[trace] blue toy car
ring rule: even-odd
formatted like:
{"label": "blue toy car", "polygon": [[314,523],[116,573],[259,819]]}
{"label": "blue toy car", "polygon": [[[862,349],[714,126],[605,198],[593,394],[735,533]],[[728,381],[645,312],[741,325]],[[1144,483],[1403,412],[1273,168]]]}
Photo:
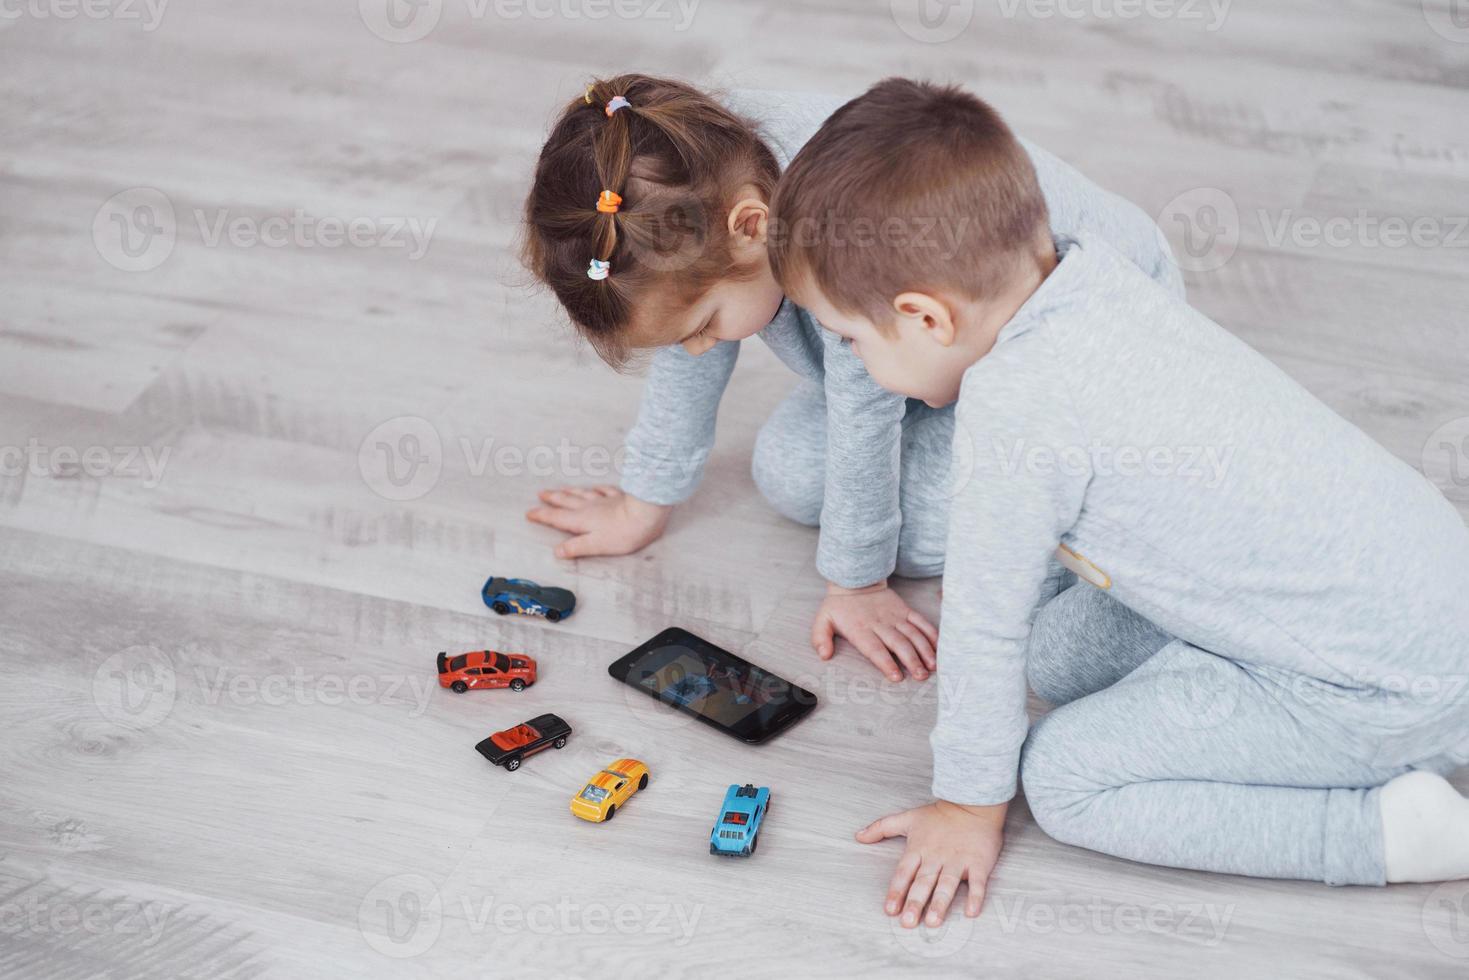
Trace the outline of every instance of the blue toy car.
{"label": "blue toy car", "polygon": [[556,622],[571,615],[575,607],[575,596],[571,591],[563,588],[541,586],[529,580],[491,576],[482,587],[482,598],[486,605],[497,614],[506,615],[513,613],[544,616],[548,621]]}
{"label": "blue toy car", "polygon": [[719,820],[711,831],[709,852],[716,855],[749,857],[757,848],[759,832],[770,806],[770,791],[768,787],[755,787],[751,783],[743,786],[730,785],[726,792]]}

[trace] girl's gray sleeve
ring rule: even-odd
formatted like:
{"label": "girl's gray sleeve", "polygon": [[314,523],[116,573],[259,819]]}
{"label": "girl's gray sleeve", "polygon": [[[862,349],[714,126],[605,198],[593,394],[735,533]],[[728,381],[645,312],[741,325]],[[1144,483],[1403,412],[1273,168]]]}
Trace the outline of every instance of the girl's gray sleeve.
{"label": "girl's gray sleeve", "polygon": [[895,568],[902,519],[899,492],[902,426],[907,400],[878,386],[861,361],[835,333],[822,330],[827,407],[827,459],[816,563],[818,572],[828,581],[847,588],[864,587],[889,576]]}
{"label": "girl's gray sleeve", "polygon": [[1009,350],[993,353],[967,374],[956,412],[954,460],[973,459],[973,466],[951,504],[938,658],[941,668],[930,683],[938,684],[938,716],[930,741],[933,754],[933,792],[937,798],[968,805],[994,805],[1011,799],[1016,791],[1020,749],[1027,735],[1025,659],[1031,625],[1038,605],[1055,586],[1058,569],[1053,556],[1062,537],[1077,521],[1089,475],[1078,466],[1057,463],[1077,457],[1076,448],[1085,446],[1063,382],[1042,352],[1043,343],[1032,335],[1012,339]]}
{"label": "girl's gray sleeve", "polygon": [[714,443],[717,409],[737,360],[739,347],[737,342],[722,342],[696,358],[677,345],[663,348],[653,355],[635,424],[625,439],[621,487],[628,494],[654,504],[669,505],[680,503],[693,494]]}

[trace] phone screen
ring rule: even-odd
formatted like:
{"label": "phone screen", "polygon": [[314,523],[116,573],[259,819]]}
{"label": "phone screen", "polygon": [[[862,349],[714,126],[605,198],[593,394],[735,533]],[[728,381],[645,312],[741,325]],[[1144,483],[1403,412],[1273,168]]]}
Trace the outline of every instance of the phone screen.
{"label": "phone screen", "polygon": [[815,695],[684,630],[671,627],[610,666],[611,675],[744,741],[759,742],[784,729],[815,707]]}

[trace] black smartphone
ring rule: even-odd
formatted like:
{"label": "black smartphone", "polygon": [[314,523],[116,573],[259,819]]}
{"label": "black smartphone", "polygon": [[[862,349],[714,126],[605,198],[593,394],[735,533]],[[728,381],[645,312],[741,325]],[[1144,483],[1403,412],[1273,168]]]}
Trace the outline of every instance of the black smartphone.
{"label": "black smartphone", "polygon": [[759,744],[789,727],[815,709],[817,696],[681,628],[672,626],[608,666],[609,675],[744,742]]}

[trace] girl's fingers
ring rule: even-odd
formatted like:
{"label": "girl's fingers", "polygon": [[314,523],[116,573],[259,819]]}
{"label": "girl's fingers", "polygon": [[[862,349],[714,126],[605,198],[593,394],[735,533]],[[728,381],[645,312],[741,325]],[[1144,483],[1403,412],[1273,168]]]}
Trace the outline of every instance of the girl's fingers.
{"label": "girl's fingers", "polygon": [[958,873],[945,868],[938,877],[928,909],[926,923],[930,928],[941,925],[958,890],[961,879]]}
{"label": "girl's fingers", "polygon": [[922,661],[930,672],[936,669],[936,654],[927,636],[910,623],[905,621],[896,624],[896,629],[909,639],[912,643]]}
{"label": "girl's fingers", "polygon": [[884,905],[885,913],[891,916],[898,914],[904,895],[908,892],[920,865],[920,857],[915,853],[905,853],[895,869],[888,888]]}
{"label": "girl's fingers", "polygon": [[873,631],[886,646],[893,656],[895,656],[911,676],[918,680],[927,679],[927,671],[911,641],[897,629],[886,626],[876,626]]}
{"label": "girl's fingers", "polygon": [[916,611],[910,609],[907,618],[909,622],[923,632],[932,645],[937,646],[939,637],[938,630],[926,617]]}
{"label": "girl's fingers", "polygon": [[563,491],[581,499],[588,501],[600,499],[603,495],[599,493],[593,488],[573,487],[566,487]]}
{"label": "girl's fingers", "polygon": [[539,507],[527,512],[526,517],[530,521],[570,533],[579,534],[588,531],[585,516],[577,511],[554,507]]}
{"label": "girl's fingers", "polygon": [[912,928],[918,925],[924,907],[933,891],[939,875],[940,867],[933,865],[925,865],[920,868],[907,893],[907,900],[903,908],[901,923],[904,927]]}
{"label": "girl's fingers", "polygon": [[887,648],[878,636],[868,628],[854,635],[847,635],[847,639],[876,667],[892,682],[902,682],[903,674]]}
{"label": "girl's fingers", "polygon": [[609,497],[622,496],[622,491],[618,487],[611,485],[599,485],[591,489],[598,494],[602,496]]}
{"label": "girl's fingers", "polygon": [[557,545],[554,550],[557,557],[566,559],[613,554],[618,553],[613,549],[609,548],[597,531],[578,535],[564,540]]}

